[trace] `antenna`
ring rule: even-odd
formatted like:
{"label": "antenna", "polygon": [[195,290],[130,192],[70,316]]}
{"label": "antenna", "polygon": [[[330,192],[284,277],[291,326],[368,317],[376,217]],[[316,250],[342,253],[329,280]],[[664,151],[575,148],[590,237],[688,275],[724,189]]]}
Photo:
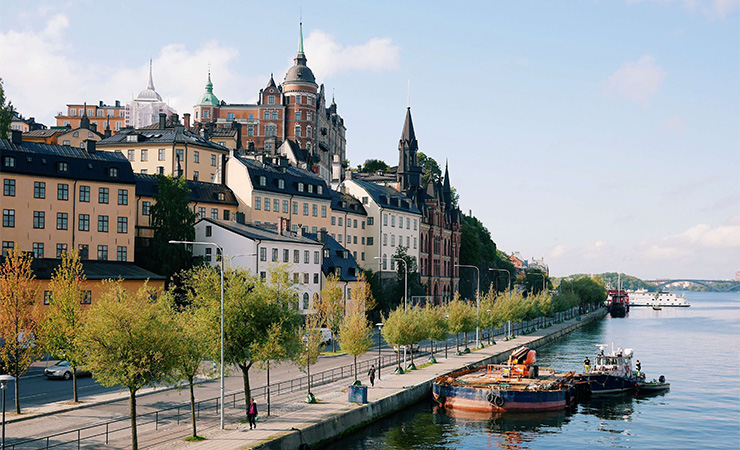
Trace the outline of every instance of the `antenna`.
{"label": "antenna", "polygon": [[408,79],[407,94],[407,107],[410,108],[410,78]]}

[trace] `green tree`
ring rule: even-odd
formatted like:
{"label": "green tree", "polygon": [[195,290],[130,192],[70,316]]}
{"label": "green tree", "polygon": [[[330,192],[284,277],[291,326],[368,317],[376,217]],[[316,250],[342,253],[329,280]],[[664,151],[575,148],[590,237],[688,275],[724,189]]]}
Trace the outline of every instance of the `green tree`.
{"label": "green tree", "polygon": [[342,351],[354,357],[354,366],[355,384],[358,380],[358,376],[357,357],[365,353],[372,345],[372,325],[368,320],[365,313],[364,305],[358,302],[352,302],[349,307],[347,313],[344,317],[340,326],[339,335],[341,340],[340,344]]}
{"label": "green tree", "polygon": [[11,124],[13,117],[14,113],[14,109],[11,102],[6,99],[5,91],[3,85],[3,81],[0,77],[0,139],[8,139],[10,131]]}
{"label": "green tree", "polygon": [[47,349],[51,355],[68,361],[71,367],[73,386],[73,399],[75,403],[79,402],[76,369],[83,365],[86,349],[80,346],[80,337],[84,332],[84,310],[81,304],[84,294],[83,285],[86,279],[79,255],[75,250],[62,254],[61,263],[55,270],[49,285],[51,293],[51,301],[48,307],[44,322],[42,327]]}
{"label": "green tree", "polygon": [[[459,333],[465,333],[467,336],[467,332],[474,330],[476,325],[476,316],[475,312],[469,304],[461,299],[460,294],[456,292],[454,299],[448,303],[446,310],[449,322],[449,330],[455,334],[456,338],[456,343],[457,353],[460,354],[459,345]],[[465,347],[467,350],[467,338],[465,340]]]}
{"label": "green tree", "polygon": [[535,268],[526,271],[524,277],[524,282],[527,291],[533,295],[536,295],[543,291],[543,286],[545,290],[547,290],[552,287],[551,280],[543,270]]}
{"label": "green tree", "polygon": [[397,357],[398,365],[397,372],[403,373],[400,364],[400,355],[403,346],[408,346],[411,359],[409,369],[415,369],[413,351],[413,345],[426,338],[427,334],[426,329],[426,324],[423,319],[421,310],[414,308],[404,309],[403,305],[399,305],[397,308],[390,312],[388,318],[383,321],[384,325],[382,329],[382,333],[385,340],[389,343],[397,347]]}
{"label": "green tree", "polygon": [[[491,328],[491,333],[489,336],[489,342],[494,343],[494,328],[502,325],[504,321],[501,315],[501,310],[496,308],[496,303],[499,298],[499,295],[492,286],[485,295],[481,298],[480,305],[480,310],[481,326],[484,328]],[[505,298],[506,294],[500,294]]]}
{"label": "green tree", "polygon": [[336,336],[339,331],[345,312],[345,307],[343,301],[343,295],[342,288],[339,284],[339,278],[333,273],[327,277],[327,281],[322,289],[314,306],[321,320],[325,326],[331,330],[332,334],[332,347],[334,352],[336,352]]}
{"label": "green tree", "polygon": [[426,187],[431,179],[436,184],[442,184],[442,172],[439,165],[435,159],[421,152],[417,152],[417,164],[423,169],[422,186]]}
{"label": "green tree", "polygon": [[0,366],[4,367],[8,374],[14,377],[14,387],[15,409],[17,414],[21,414],[19,390],[20,377],[26,372],[39,353],[41,345],[35,340],[40,324],[40,313],[35,300],[37,289],[31,266],[32,257],[20,251],[17,246],[11,249],[0,266],[0,324],[0,341],[5,342],[0,348]]}
{"label": "green tree", "polygon": [[369,159],[364,162],[362,166],[358,166],[358,171],[362,173],[374,173],[379,170],[383,172],[387,172],[390,168],[384,161],[376,159]]}
{"label": "green tree", "polygon": [[151,208],[150,223],[154,230],[151,249],[151,253],[142,253],[137,262],[156,273],[165,275],[169,281],[174,274],[190,267],[191,263],[191,256],[185,245],[169,244],[169,240],[192,241],[195,236],[194,225],[197,219],[196,215],[190,208],[189,189],[186,178],[175,178],[171,176],[157,175],[158,184],[156,193],[154,197],[155,203]]}
{"label": "green tree", "polygon": [[431,351],[430,360],[431,363],[436,363],[436,359],[434,355],[434,345],[435,341],[439,341],[447,338],[449,325],[446,316],[445,311],[441,306],[437,306],[427,303],[422,311],[423,313],[424,328],[426,332],[425,338],[430,339],[430,347]]}
{"label": "green tree", "polygon": [[[411,297],[421,295],[426,295],[426,290],[421,283],[415,258],[408,254],[408,247],[400,244],[396,248],[391,261],[396,265],[396,283],[392,293],[393,298],[401,299],[398,302],[403,302],[405,295],[404,289],[408,284],[408,306],[411,307]],[[406,270],[408,270],[408,278],[406,279]],[[398,261],[400,258],[403,262]]]}
{"label": "green tree", "polygon": [[156,293],[146,285],[134,293],[124,289],[120,281],[107,281],[105,289],[99,300],[92,306],[87,317],[85,332],[81,339],[83,345],[87,350],[87,365],[99,383],[105,386],[121,385],[129,390],[132,445],[133,450],[138,449],[136,399],[137,392],[144,387],[171,377],[178,361],[177,327],[170,309],[166,302],[155,299]]}
{"label": "green tree", "polygon": [[[477,266],[480,270],[480,286],[489,286],[492,281],[501,280],[493,285],[499,290],[504,291],[508,288],[505,285],[507,280],[514,280],[514,267],[505,254],[497,249],[496,245],[491,238],[489,230],[476,217],[462,215],[461,226],[460,264]],[[474,298],[478,274],[471,270],[460,270],[460,293],[465,298]],[[509,278],[502,271],[491,271],[492,268],[505,270],[509,272]]]}

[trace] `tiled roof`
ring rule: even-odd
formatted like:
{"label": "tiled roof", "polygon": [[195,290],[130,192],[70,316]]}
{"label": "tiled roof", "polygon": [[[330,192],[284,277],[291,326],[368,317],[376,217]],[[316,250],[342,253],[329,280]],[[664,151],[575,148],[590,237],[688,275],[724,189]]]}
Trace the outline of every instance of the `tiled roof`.
{"label": "tiled roof", "polygon": [[122,130],[117,134],[98,142],[98,146],[103,147],[110,145],[118,146],[132,144],[128,140],[128,136],[133,135],[139,136],[137,143],[168,144],[179,143],[196,145],[214,150],[219,150],[225,153],[229,151],[226,147],[207,140],[198,135],[185,130],[182,126],[169,127],[162,129],[157,126],[156,128],[150,128],[146,127],[138,130],[126,129]]}
{"label": "tiled roof", "polygon": [[[313,172],[289,166],[276,166],[267,162],[264,163],[256,160],[242,157],[232,157],[230,161],[234,160],[240,163],[246,167],[248,171],[252,186],[255,191],[265,191],[282,194],[330,200],[330,190],[323,179]],[[279,188],[279,179],[284,180],[284,188]],[[261,186],[260,179],[261,175],[265,177],[265,184]],[[299,184],[303,184],[303,191],[299,191]],[[312,192],[309,192],[308,184],[312,186]],[[318,192],[320,187],[321,193]]]}
{"label": "tiled roof", "polygon": [[[325,252],[322,264],[322,271],[326,277],[332,273],[336,273],[336,267],[341,268],[341,273],[338,280],[349,282],[357,281],[357,277],[361,270],[351,252],[344,247],[328,234],[325,236],[324,249],[329,251],[328,258]],[[306,236],[312,239],[320,240],[322,238],[317,234],[307,234]]]}
{"label": "tiled roof", "polygon": [[313,239],[308,238],[304,236],[296,235],[289,231],[287,231],[281,234],[263,227],[250,224],[242,224],[232,221],[208,218],[204,218],[199,220],[196,224],[204,221],[213,224],[250,239],[256,239],[262,241],[272,241],[319,245],[320,243]]}
{"label": "tiled roof", "polygon": [[[206,203],[221,204],[237,206],[238,202],[232,190],[225,185],[191,180],[186,180],[190,191],[189,197],[192,202],[201,203]],[[152,175],[134,173],[136,181],[136,196],[154,197],[156,195],[158,186],[157,176]],[[223,193],[223,199],[219,201],[219,194]]]}
{"label": "tiled roof", "polygon": [[353,178],[352,181],[356,183],[368,193],[379,206],[383,208],[417,214],[420,214],[419,209],[413,204],[411,200],[400,192],[393,188],[376,184],[362,180]]}
{"label": "tiled roof", "polygon": [[23,137],[39,138],[43,138],[50,137],[55,135],[66,131],[68,129],[47,129],[35,130],[23,133]]}
{"label": "tiled roof", "polygon": [[[91,153],[84,149],[75,147],[29,142],[23,142],[19,144],[14,144],[9,140],[0,138],[0,150],[3,156],[15,156],[15,167],[7,167],[3,158],[1,172],[35,175],[82,180],[104,181],[114,183],[135,183],[134,175],[129,162],[122,153],[116,152],[95,151]],[[109,168],[117,168],[117,177],[109,176]],[[67,163],[67,171],[61,171],[59,163]]]}
{"label": "tiled roof", "polygon": [[351,195],[331,190],[331,209],[334,211],[340,211],[363,215],[367,215],[367,213],[361,202]]}
{"label": "tiled roof", "polygon": [[[83,260],[82,265],[86,279],[91,280],[117,279],[128,280],[164,280],[166,277],[154,273],[140,267],[130,262],[86,260]],[[56,269],[61,263],[60,259],[43,258],[43,259],[32,259],[32,269],[37,279],[50,279]]]}

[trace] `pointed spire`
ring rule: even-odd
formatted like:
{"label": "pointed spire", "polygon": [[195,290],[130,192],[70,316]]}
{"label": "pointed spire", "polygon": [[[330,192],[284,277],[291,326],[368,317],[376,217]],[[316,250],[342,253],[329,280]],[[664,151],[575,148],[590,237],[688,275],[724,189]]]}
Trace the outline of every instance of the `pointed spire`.
{"label": "pointed spire", "polygon": [[152,60],[150,57],[150,62],[149,79],[147,89],[155,90],[155,88],[153,83],[152,68]]}
{"label": "pointed spire", "polygon": [[449,206],[452,202],[452,192],[449,177],[448,165],[448,161],[446,159],[445,167],[444,180],[444,184],[442,190],[442,194],[444,202]]}
{"label": "pointed spire", "polygon": [[407,107],[407,112],[402,133],[401,140],[401,144],[406,144],[410,147],[408,148],[415,147],[412,149],[417,150],[418,148],[418,144],[416,140],[414,128],[410,110],[410,107]]}
{"label": "pointed spire", "polygon": [[87,115],[87,112],[86,103],[85,101],[83,108],[83,113],[81,118],[79,127],[89,129],[90,127],[90,121]]}
{"label": "pointed spire", "polygon": [[299,24],[299,42],[298,53],[303,54],[304,52],[303,40],[302,23],[302,19],[301,22]]}

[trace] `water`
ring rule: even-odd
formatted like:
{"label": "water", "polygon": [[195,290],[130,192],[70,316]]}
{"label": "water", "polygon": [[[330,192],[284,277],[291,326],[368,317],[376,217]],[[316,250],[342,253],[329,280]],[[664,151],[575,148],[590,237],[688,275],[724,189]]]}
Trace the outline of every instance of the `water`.
{"label": "water", "polygon": [[657,312],[649,308],[632,308],[627,318],[617,319],[609,318],[575,332],[570,337],[538,350],[538,364],[562,370],[581,370],[585,355],[593,360],[598,344],[634,349],[648,380],[664,375],[671,384],[671,391],[657,395],[636,397],[632,394],[590,401],[571,413],[506,414],[493,417],[464,413],[436,411],[431,402],[424,401],[374,424],[328,447],[332,450],[429,449],[548,449],[581,448],[676,449],[740,449],[740,293],[706,293],[686,292],[691,308],[664,308]]}

